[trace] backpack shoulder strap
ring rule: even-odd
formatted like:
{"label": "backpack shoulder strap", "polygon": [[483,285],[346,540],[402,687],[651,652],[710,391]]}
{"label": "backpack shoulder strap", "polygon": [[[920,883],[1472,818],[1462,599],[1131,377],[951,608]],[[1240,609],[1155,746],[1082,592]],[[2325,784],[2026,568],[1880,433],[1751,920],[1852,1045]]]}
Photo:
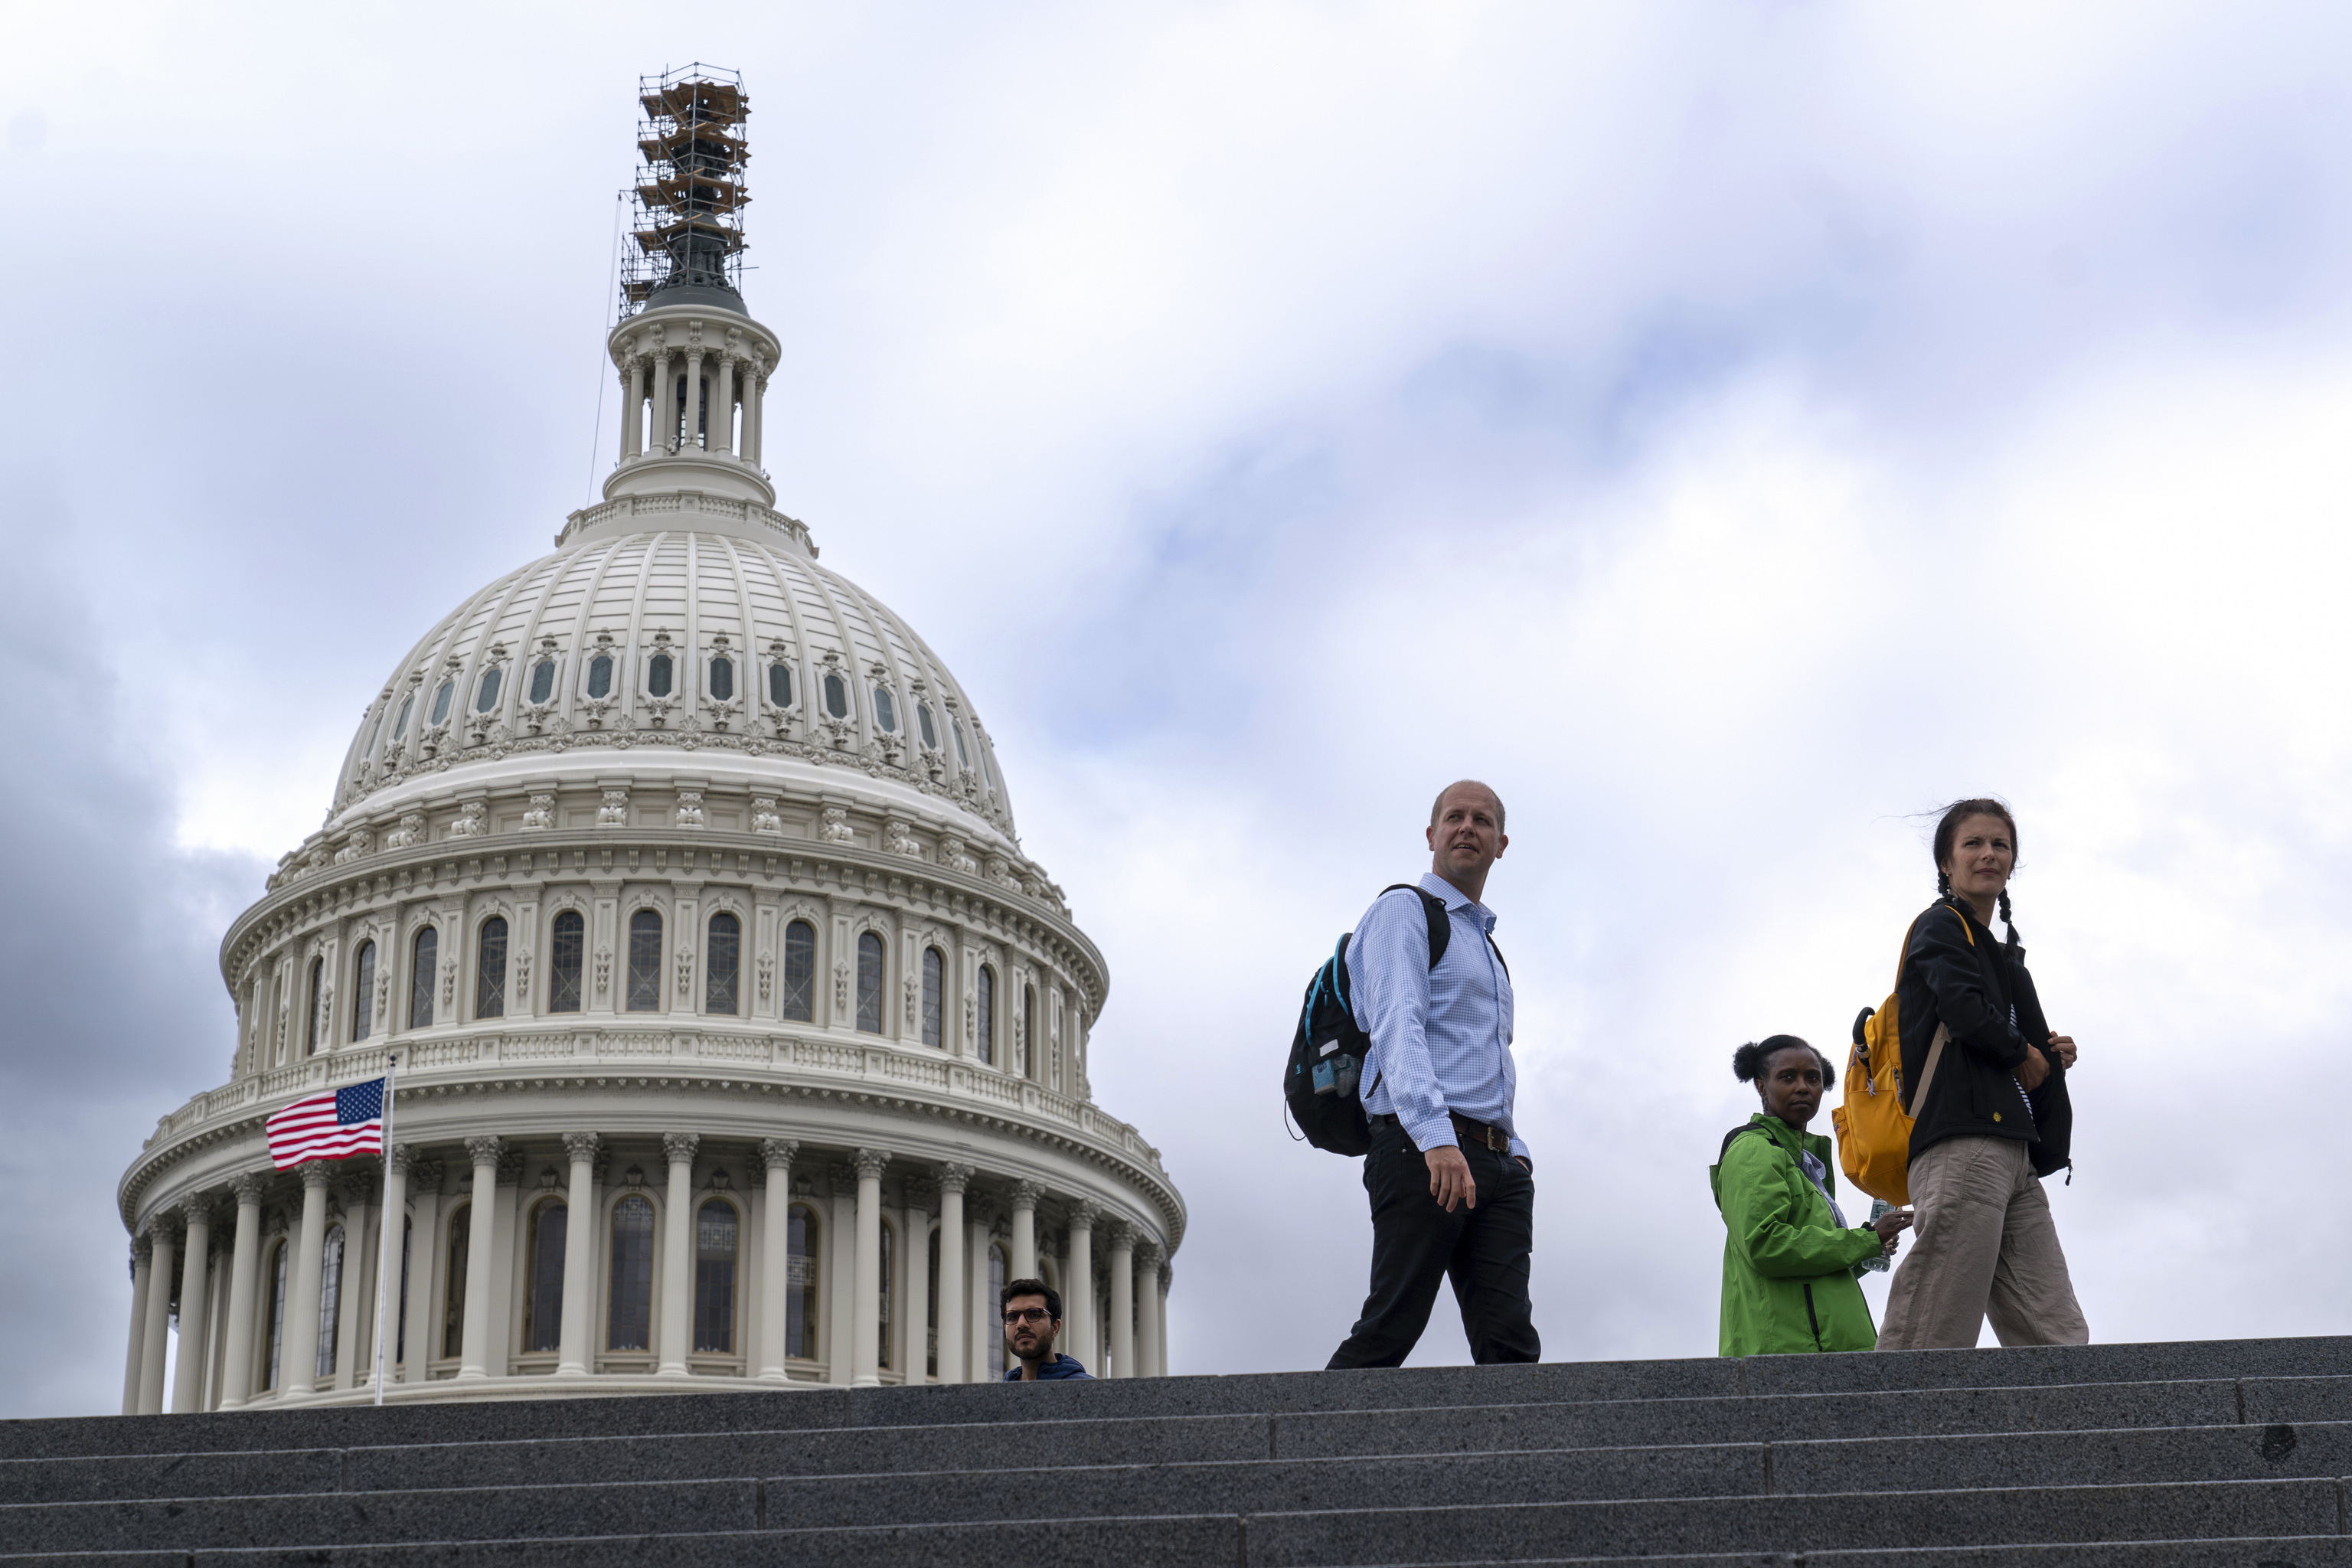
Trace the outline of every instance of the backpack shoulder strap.
{"label": "backpack shoulder strap", "polygon": [[1718,1154],[1718,1164],[1727,1154],[1733,1142],[1743,1134],[1753,1133],[1764,1136],[1769,1142],[1772,1141],[1769,1131],[1760,1123],[1749,1121],[1734,1128],[1724,1136]]}
{"label": "backpack shoulder strap", "polygon": [[1412,891],[1422,902],[1427,925],[1430,967],[1433,970],[1450,946],[1451,924],[1444,900],[1414,884],[1393,884],[1382,889],[1381,896],[1398,890]]}

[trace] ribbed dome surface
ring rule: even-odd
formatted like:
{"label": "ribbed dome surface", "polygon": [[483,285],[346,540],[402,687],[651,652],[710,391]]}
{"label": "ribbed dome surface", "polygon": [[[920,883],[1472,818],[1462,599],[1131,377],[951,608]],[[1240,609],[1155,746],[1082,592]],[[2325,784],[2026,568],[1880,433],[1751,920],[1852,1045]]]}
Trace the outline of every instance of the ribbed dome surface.
{"label": "ribbed dome surface", "polygon": [[1013,820],[991,745],[960,685],[906,623],[858,587],[813,560],[794,525],[771,542],[727,531],[598,528],[477,592],[425,635],[401,662],[362,719],[341,773],[331,821],[406,781],[541,752],[574,768],[593,760],[581,753],[661,746],[840,764],[938,796],[1011,837]]}

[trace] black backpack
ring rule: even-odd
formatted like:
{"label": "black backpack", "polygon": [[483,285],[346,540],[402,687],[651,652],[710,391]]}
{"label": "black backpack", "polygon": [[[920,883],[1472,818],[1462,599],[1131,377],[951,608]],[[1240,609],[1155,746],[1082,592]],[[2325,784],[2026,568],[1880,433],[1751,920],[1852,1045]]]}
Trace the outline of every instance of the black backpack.
{"label": "black backpack", "polygon": [[[1283,1081],[1283,1092],[1291,1116],[1306,1140],[1318,1149],[1351,1157],[1363,1155],[1370,1146],[1370,1128],[1357,1088],[1370,1041],[1355,1021],[1346,952],[1352,931],[1340,936],[1330,957],[1320,966],[1307,985]],[[1393,884],[1381,891],[1412,890],[1422,901],[1428,926],[1429,961],[1433,970],[1448,950],[1452,926],[1444,900],[1414,884]]]}

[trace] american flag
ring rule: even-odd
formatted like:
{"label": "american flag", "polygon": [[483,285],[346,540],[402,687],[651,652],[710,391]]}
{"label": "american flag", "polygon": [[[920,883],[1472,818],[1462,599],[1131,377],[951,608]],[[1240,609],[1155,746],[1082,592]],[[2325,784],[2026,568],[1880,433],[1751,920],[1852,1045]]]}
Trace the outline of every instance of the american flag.
{"label": "american flag", "polygon": [[386,1079],[380,1079],[301,1099],[270,1116],[265,1125],[275,1168],[285,1169],[313,1159],[343,1159],[361,1152],[382,1152]]}

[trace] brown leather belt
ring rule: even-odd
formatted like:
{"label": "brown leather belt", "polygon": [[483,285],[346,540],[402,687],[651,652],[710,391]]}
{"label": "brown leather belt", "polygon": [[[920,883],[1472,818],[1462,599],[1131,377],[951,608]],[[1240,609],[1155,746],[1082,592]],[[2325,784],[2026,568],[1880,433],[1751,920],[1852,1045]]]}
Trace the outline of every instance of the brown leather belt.
{"label": "brown leather belt", "polygon": [[1474,1121],[1455,1112],[1448,1111],[1457,1137],[1466,1142],[1475,1142],[1494,1152],[1509,1154],[1509,1135],[1497,1127]]}

